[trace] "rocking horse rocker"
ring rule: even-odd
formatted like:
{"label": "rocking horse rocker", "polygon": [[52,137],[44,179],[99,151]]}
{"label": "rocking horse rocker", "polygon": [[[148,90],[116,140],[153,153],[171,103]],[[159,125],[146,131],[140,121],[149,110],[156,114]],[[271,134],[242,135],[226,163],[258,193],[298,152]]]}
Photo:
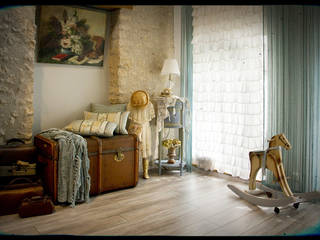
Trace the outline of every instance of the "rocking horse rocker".
{"label": "rocking horse rocker", "polygon": [[[288,184],[284,169],[282,162],[282,158],[281,147],[283,147],[287,150],[291,149],[291,145],[283,133],[273,136],[269,141],[269,148],[264,151],[253,151],[249,153],[250,163],[251,165],[249,179],[249,191],[244,192],[235,186],[228,184],[227,186],[236,194],[241,198],[255,205],[270,207],[274,207],[274,211],[278,213],[281,212],[279,208],[291,204],[297,209],[300,203],[316,199],[319,199],[319,193],[315,192],[301,193],[297,193],[293,194]],[[269,169],[273,174],[276,180],[279,184],[282,190],[282,192],[270,188],[265,186],[260,183],[256,183],[256,177],[260,168],[262,168],[262,178],[265,174],[265,168]],[[269,198],[258,197],[258,195],[265,192]],[[255,190],[257,186],[260,191]]]}

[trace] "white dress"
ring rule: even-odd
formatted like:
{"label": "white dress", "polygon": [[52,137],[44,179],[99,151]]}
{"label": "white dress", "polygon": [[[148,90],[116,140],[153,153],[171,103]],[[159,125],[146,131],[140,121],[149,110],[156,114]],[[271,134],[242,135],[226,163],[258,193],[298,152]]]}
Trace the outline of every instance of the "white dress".
{"label": "white dress", "polygon": [[127,106],[127,110],[130,111],[129,120],[130,118],[130,125],[135,124],[137,124],[141,126],[141,134],[138,135],[139,141],[141,142],[140,147],[142,155],[143,158],[147,158],[151,156],[152,155],[151,148],[151,139],[152,141],[151,128],[149,122],[155,117],[155,113],[154,108],[152,103],[150,101],[145,107],[141,108],[136,108],[131,106],[130,101]]}

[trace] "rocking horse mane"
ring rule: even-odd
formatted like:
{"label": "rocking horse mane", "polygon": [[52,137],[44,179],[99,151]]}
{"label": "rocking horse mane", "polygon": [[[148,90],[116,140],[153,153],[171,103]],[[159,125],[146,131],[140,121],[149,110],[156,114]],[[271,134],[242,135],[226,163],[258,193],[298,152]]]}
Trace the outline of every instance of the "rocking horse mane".
{"label": "rocking horse mane", "polygon": [[269,140],[268,139],[269,145],[269,149],[270,147],[281,146],[288,150],[289,149],[291,149],[291,145],[287,138],[286,137],[283,133],[275,135]]}

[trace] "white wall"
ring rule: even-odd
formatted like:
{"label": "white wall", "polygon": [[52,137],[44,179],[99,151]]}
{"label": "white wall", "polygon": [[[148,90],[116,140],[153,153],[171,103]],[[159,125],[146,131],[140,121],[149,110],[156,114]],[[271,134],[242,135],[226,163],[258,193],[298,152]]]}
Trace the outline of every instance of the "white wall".
{"label": "white wall", "polygon": [[43,130],[54,127],[57,128],[62,128],[73,120],[82,119],[82,114],[84,110],[89,110],[90,104],[91,102],[102,103],[107,103],[107,73],[103,67],[79,66],[74,66],[51,64],[36,63],[34,71],[34,113],[33,136]]}

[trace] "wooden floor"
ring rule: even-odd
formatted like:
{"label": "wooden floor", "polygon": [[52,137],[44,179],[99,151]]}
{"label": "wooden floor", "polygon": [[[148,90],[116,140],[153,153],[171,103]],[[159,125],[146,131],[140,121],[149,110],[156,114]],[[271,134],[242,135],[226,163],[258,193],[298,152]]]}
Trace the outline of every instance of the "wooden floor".
{"label": "wooden floor", "polygon": [[274,213],[273,208],[265,208],[254,206],[239,198],[226,187],[230,183],[247,190],[247,182],[221,174],[203,171],[196,169],[191,173],[185,173],[181,178],[178,172],[166,172],[163,176],[158,176],[157,172],[151,173],[151,178],[147,180],[140,178],[137,187],[103,194],[96,197],[92,197],[90,203],[77,204],[75,208],[67,206],[56,206],[56,210],[53,214],[22,219],[18,214],[9,215],[0,217],[0,232],[26,235],[51,234],[94,235],[129,235],[133,236],[144,235],[168,235],[201,236],[234,235],[238,236],[245,235],[284,235],[295,234],[318,223],[320,215],[320,203],[303,203],[297,210],[291,206],[282,210],[278,215]]}

